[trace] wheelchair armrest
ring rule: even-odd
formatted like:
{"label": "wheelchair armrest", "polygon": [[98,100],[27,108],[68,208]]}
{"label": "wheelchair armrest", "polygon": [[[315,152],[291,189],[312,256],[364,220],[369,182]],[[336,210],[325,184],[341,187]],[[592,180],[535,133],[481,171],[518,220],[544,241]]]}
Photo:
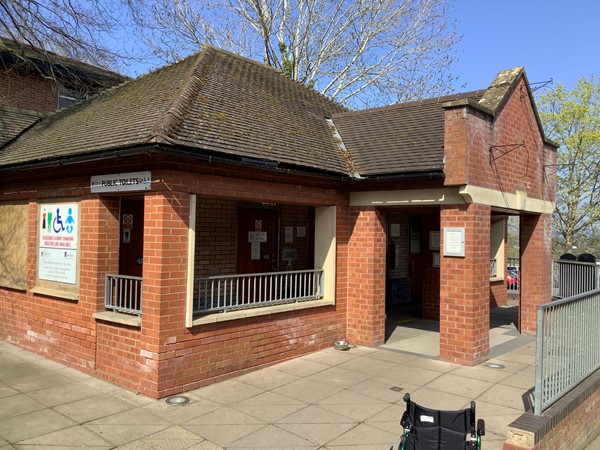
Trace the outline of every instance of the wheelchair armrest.
{"label": "wheelchair armrest", "polygon": [[401,426],[405,429],[410,429],[410,428],[412,425],[410,415],[406,410],[403,414],[400,422]]}
{"label": "wheelchair armrest", "polygon": [[477,422],[477,434],[480,436],[484,436],[485,434],[485,421],[482,419],[478,419]]}

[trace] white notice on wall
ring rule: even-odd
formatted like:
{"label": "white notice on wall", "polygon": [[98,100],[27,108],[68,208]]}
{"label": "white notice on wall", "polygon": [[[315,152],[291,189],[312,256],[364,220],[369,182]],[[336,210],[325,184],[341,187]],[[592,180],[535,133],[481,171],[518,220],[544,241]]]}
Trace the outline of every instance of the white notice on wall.
{"label": "white notice on wall", "polygon": [[293,241],[293,227],[289,226],[286,226],[285,229],[285,243],[292,243]]}
{"label": "white notice on wall", "polygon": [[39,278],[45,280],[71,284],[76,284],[77,267],[76,263],[77,257],[77,250],[71,250],[52,248],[39,248]]}
{"label": "white notice on wall", "polygon": [[296,230],[297,236],[298,238],[302,238],[306,237],[306,227],[302,226],[298,226]]}
{"label": "white notice on wall", "polygon": [[260,250],[261,246],[260,242],[252,242],[251,245],[251,259],[254,260],[259,260],[260,258]]}

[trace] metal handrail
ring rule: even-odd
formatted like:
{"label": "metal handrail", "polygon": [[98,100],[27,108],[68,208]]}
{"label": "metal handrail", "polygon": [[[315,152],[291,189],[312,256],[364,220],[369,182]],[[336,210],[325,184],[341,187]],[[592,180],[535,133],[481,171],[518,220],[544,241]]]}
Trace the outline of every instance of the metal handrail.
{"label": "metal handrail", "polygon": [[576,261],[564,260],[559,260],[553,262],[553,296],[556,298],[567,298],[600,288],[600,269],[597,264]]}
{"label": "metal handrail", "polygon": [[600,289],[538,306],[537,311],[537,331],[535,397],[534,414],[539,415],[588,376],[600,368],[600,329],[598,325],[600,318]]}
{"label": "metal handrail", "polygon": [[141,316],[142,294],[142,278],[138,277],[121,275],[107,274],[105,286],[105,308],[108,310]]}
{"label": "metal handrail", "polygon": [[270,306],[279,304],[300,302],[321,299],[323,298],[324,278],[324,271],[321,269],[307,270],[216,276],[196,278],[194,289],[194,313],[201,314]]}
{"label": "metal handrail", "polygon": [[494,278],[497,277],[497,259],[490,259],[490,278]]}

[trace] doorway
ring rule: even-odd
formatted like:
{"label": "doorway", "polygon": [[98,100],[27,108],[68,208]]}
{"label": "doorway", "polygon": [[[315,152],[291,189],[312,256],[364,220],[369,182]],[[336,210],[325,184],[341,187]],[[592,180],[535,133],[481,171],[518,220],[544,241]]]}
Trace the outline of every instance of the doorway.
{"label": "doorway", "polygon": [[278,264],[277,258],[278,252],[278,210],[274,208],[246,207],[241,205],[238,209],[237,240],[237,274],[273,272],[277,270]]}
{"label": "doorway", "polygon": [[119,264],[119,275],[142,277],[143,271],[144,205],[143,199],[121,198],[120,225]]}

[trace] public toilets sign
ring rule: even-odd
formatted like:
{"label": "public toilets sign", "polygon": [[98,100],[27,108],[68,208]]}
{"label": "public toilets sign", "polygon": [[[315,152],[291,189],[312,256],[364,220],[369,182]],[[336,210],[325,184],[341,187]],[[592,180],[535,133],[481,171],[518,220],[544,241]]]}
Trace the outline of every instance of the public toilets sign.
{"label": "public toilets sign", "polygon": [[112,174],[96,176],[91,176],[91,184],[90,188],[92,193],[122,192],[129,191],[142,191],[151,189],[151,171],[145,171],[143,172],[136,172],[121,174]]}
{"label": "public toilets sign", "polygon": [[78,226],[79,217],[77,203],[64,203],[60,204],[40,204],[39,231],[39,254],[38,275],[40,279],[71,284],[76,284],[77,272]]}

